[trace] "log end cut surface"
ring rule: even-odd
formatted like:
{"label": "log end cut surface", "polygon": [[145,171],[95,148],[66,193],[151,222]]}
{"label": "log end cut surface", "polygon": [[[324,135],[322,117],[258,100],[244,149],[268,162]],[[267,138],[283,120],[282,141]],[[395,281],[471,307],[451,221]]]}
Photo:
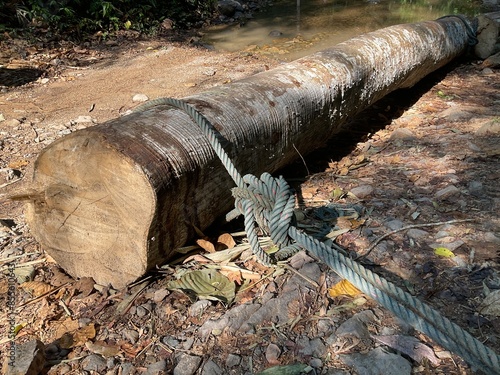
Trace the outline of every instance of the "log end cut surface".
{"label": "log end cut surface", "polygon": [[90,276],[98,283],[106,284],[110,283],[115,287],[119,288],[143,275],[147,268],[148,232],[154,212],[156,202],[150,185],[141,168],[108,145],[103,137],[97,137],[90,131],[81,131],[60,140],[44,151],[37,160],[33,181],[34,193],[30,194],[26,216],[34,235],[47,250],[50,255],[73,277]]}

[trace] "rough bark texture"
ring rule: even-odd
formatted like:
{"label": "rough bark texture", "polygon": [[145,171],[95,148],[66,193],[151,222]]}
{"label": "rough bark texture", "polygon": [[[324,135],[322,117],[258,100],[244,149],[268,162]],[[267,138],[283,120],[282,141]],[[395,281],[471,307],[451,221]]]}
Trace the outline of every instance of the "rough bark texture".
{"label": "rough bark texture", "polygon": [[[18,198],[27,199],[27,219],[36,238],[46,250],[67,272],[76,277],[91,276],[99,283],[122,287],[173,256],[173,249],[183,245],[194,232],[193,226],[204,228],[232,207],[230,189],[233,183],[196,125],[182,111],[160,106],[74,133],[55,142],[44,150],[37,159],[32,182],[17,193]],[[298,157],[295,147],[302,153],[307,153],[321,146],[336,133],[347,119],[395,89],[409,87],[429,73],[446,64],[466,50],[468,41],[466,25],[459,18],[447,18],[442,20],[394,26],[357,37],[334,47],[264,73],[184,99],[206,116],[227,140],[227,150],[242,173],[273,172]]]}
{"label": "rough bark texture", "polygon": [[478,24],[477,36],[478,42],[474,49],[475,55],[481,59],[485,59],[494,54],[500,51],[500,12],[493,12],[477,16]]}

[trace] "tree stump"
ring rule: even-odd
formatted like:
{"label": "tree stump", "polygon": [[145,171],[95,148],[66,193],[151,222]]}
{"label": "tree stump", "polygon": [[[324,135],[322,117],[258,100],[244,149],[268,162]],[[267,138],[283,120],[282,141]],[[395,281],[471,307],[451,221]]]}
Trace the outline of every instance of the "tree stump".
{"label": "tree stump", "polygon": [[[43,248],[73,277],[92,276],[96,282],[120,288],[142,276],[150,269],[167,261],[175,254],[174,249],[183,245],[194,235],[194,227],[205,228],[231,208],[233,203],[230,193],[232,181],[199,129],[184,112],[163,105],[132,114],[62,137],[42,151],[35,163],[32,179],[11,194],[11,198],[26,200],[26,218],[32,232]],[[210,121],[224,138],[227,151],[242,174],[272,172],[286,165],[298,157],[322,146],[340,130],[340,126],[349,118],[396,89],[410,87],[428,74],[450,62],[465,51],[468,45],[467,25],[460,18],[450,17],[441,20],[393,26],[357,37],[331,48],[237,82],[184,98]]]}

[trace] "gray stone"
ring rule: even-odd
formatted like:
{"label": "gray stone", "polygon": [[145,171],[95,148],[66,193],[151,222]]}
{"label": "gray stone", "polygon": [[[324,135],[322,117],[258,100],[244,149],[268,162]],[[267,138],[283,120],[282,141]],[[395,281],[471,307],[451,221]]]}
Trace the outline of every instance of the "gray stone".
{"label": "gray stone", "polygon": [[226,360],[226,367],[230,368],[234,367],[239,366],[241,362],[241,358],[239,355],[233,354],[229,354]]}
{"label": "gray stone", "polygon": [[305,251],[299,251],[299,252],[292,256],[289,260],[289,262],[290,266],[296,269],[300,269],[304,264],[309,263],[314,261],[314,259],[308,255]]}
{"label": "gray stone", "polygon": [[401,229],[404,225],[404,224],[401,220],[395,219],[394,219],[385,223],[385,226],[391,230],[397,230]]}
{"label": "gray stone", "polygon": [[234,16],[236,12],[243,12],[243,8],[241,4],[238,2],[234,0],[219,0],[217,6],[219,13],[224,16],[228,17],[232,17]]}
{"label": "gray stone", "polygon": [[167,364],[166,360],[160,360],[160,361],[150,364],[147,368],[146,372],[143,373],[143,375],[153,375],[158,374],[163,371],[164,373],[167,369]]}
{"label": "gray stone", "polygon": [[363,199],[369,196],[373,193],[374,189],[371,185],[361,185],[350,190],[350,192],[358,198],[361,199]]}
{"label": "gray stone", "polygon": [[221,375],[225,372],[214,362],[215,361],[209,360],[203,365],[203,367],[201,371],[201,375]]}
{"label": "gray stone", "polygon": [[440,200],[444,200],[449,199],[460,194],[460,190],[456,187],[454,185],[450,185],[446,187],[437,191],[434,195],[436,199]]}
{"label": "gray stone", "polygon": [[211,306],[211,302],[208,300],[199,300],[192,304],[188,309],[188,314],[193,317],[202,315],[207,308]]}
{"label": "gray stone", "polygon": [[92,354],[84,358],[82,362],[82,366],[83,370],[90,371],[94,371],[98,373],[102,373],[106,370],[107,366],[106,360],[102,357],[96,354]]}
{"label": "gray stone", "polygon": [[[260,304],[251,304],[245,304],[239,305],[229,310],[220,318],[216,320],[208,320],[202,325],[198,331],[202,339],[206,339],[211,334],[221,333],[224,329],[228,329],[231,332],[235,332],[241,329],[245,333],[245,329],[249,329],[248,323],[249,319],[255,315],[255,312],[261,308]],[[246,326],[242,328],[243,324]]]}
{"label": "gray stone", "polygon": [[121,370],[121,374],[124,375],[131,375],[135,374],[135,367],[129,362],[125,362],[120,365]]}
{"label": "gray stone", "polygon": [[470,194],[477,197],[481,197],[484,193],[484,190],[483,185],[481,181],[470,181],[468,185],[468,190]]}
{"label": "gray stone", "polygon": [[198,356],[190,355],[184,353],[179,356],[179,360],[176,366],[173,371],[173,375],[193,375],[197,370],[201,364],[202,358]]}
{"label": "gray stone", "polygon": [[379,347],[367,353],[356,353],[348,355],[340,355],[339,357],[341,361],[345,363],[345,364],[354,368],[358,375],[378,375],[382,374],[387,375],[410,375],[411,373],[412,367],[409,361],[399,355],[385,352],[381,347]]}
{"label": "gray stone", "polygon": [[164,344],[173,349],[177,348],[179,345],[179,340],[174,337],[170,335],[165,335],[161,340]]}
{"label": "gray stone", "polygon": [[343,323],[337,328],[336,333],[337,337],[349,336],[353,336],[357,337],[361,339],[370,339],[370,332],[368,331],[367,324],[375,320],[375,316],[372,311],[366,310],[356,314],[352,317]]}
{"label": "gray stone", "polygon": [[444,118],[449,121],[452,122],[467,120],[471,119],[473,116],[473,114],[469,112],[456,107],[451,107],[441,112],[438,116]]}
{"label": "gray stone", "polygon": [[497,119],[486,122],[476,131],[477,136],[478,135],[485,136],[485,135],[492,134],[500,134],[500,123]]}
{"label": "gray stone", "polygon": [[426,231],[416,228],[412,228],[407,231],[407,237],[415,240],[419,240],[424,239],[429,237],[428,231],[427,233]]}
{"label": "gray stone", "polygon": [[318,369],[322,367],[323,365],[323,363],[321,359],[317,358],[311,358],[311,360],[309,362],[309,366],[310,366],[314,368],[318,368]]}
{"label": "gray stone", "polygon": [[91,116],[87,116],[81,115],[82,116],[78,116],[75,120],[74,118],[73,123],[77,124],[86,123],[92,123],[93,121],[92,117]]}
{"label": "gray stone", "polygon": [[139,334],[136,330],[128,329],[124,329],[122,332],[122,334],[123,338],[130,342],[130,343],[135,344],[139,338]]}

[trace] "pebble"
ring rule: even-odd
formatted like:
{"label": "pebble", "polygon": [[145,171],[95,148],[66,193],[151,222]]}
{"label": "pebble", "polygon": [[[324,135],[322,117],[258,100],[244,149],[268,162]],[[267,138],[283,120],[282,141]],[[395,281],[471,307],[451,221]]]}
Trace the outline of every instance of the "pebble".
{"label": "pebble", "polygon": [[135,367],[129,362],[125,362],[121,364],[119,373],[120,373],[123,375],[131,375],[135,374]]}
{"label": "pebble", "polygon": [[193,317],[202,315],[205,311],[207,308],[211,306],[211,302],[208,300],[199,300],[194,303],[188,308],[188,312],[189,316]]}
{"label": "pebble", "polygon": [[135,314],[139,317],[143,317],[147,315],[148,314],[148,310],[144,307],[142,306],[138,306],[137,305]]}
{"label": "pebble", "polygon": [[375,320],[375,316],[373,312],[369,310],[366,310],[356,314],[352,317],[343,323],[337,328],[336,333],[337,337],[349,336],[353,336],[357,337],[361,339],[370,339],[370,333],[367,327],[367,324]]}
{"label": "pebble", "polygon": [[104,358],[99,355],[95,354],[91,354],[82,360],[82,366],[83,370],[88,371],[94,371],[98,373],[103,373],[107,366],[106,360]]}
{"label": "pebble", "polygon": [[79,116],[75,119],[71,121],[75,124],[90,123],[94,122],[91,116],[83,115]]}
{"label": "pebble", "polygon": [[385,226],[391,230],[397,230],[401,229],[404,225],[404,224],[401,220],[397,219],[392,219],[394,220],[387,221],[385,224]]}
{"label": "pebble", "polygon": [[147,95],[143,94],[135,94],[132,99],[133,102],[145,102],[149,100],[149,97]]}
{"label": "pebble", "polygon": [[480,197],[484,194],[484,190],[483,185],[481,181],[470,181],[468,185],[468,190],[470,194],[476,197]]}
{"label": "pebble", "polygon": [[281,353],[281,349],[276,344],[270,343],[267,347],[265,353],[265,357],[267,361],[271,364],[277,364],[279,363],[278,358],[280,357]]}
{"label": "pebble", "polygon": [[201,371],[201,375],[221,375],[224,373],[222,369],[212,360],[208,360],[203,366],[202,370]]}
{"label": "pebble", "polygon": [[485,136],[483,135],[494,134],[500,134],[500,122],[496,119],[487,122],[482,125],[475,133],[476,135]]}
{"label": "pebble", "polygon": [[225,364],[227,368],[230,368],[234,367],[239,366],[241,362],[241,358],[239,355],[233,354],[229,354],[226,360],[226,362]]}
{"label": "pebble", "polygon": [[323,363],[321,359],[312,357],[309,362],[309,366],[313,367],[314,368],[318,368],[318,369],[323,367]]}
{"label": "pebble", "polygon": [[358,198],[361,199],[363,199],[369,196],[373,193],[374,189],[371,185],[362,185],[351,189],[350,192]]}
{"label": "pebble", "polygon": [[160,360],[160,361],[150,364],[147,368],[146,372],[143,373],[143,375],[154,375],[159,373],[162,371],[166,371],[167,369],[167,364],[166,360]]}
{"label": "pebble", "polygon": [[133,344],[134,344],[138,341],[139,337],[139,333],[135,330],[131,329],[124,329],[122,332],[122,334],[123,338]]}
{"label": "pebble", "polygon": [[434,195],[435,198],[439,200],[445,200],[451,198],[460,194],[460,190],[456,187],[454,185],[450,185],[446,187],[437,191]]}
{"label": "pebble", "polygon": [[173,371],[173,375],[191,375],[195,374],[201,363],[202,359],[201,357],[182,353],[179,357],[179,361]]}
{"label": "pebble", "polygon": [[467,111],[465,111],[459,108],[451,107],[447,109],[438,114],[439,117],[446,118],[448,121],[453,122],[467,120],[473,117],[473,114]]}
{"label": "pebble", "polygon": [[412,368],[410,362],[401,356],[396,354],[386,352],[382,347],[379,347],[367,353],[357,353],[346,355],[340,355],[339,357],[342,362],[349,366],[353,367],[359,375],[377,375],[381,374],[388,375],[410,375]]}
{"label": "pebble", "polygon": [[175,337],[168,335],[167,335],[163,337],[161,341],[166,345],[173,349],[177,348],[180,342]]}
{"label": "pebble", "polygon": [[156,303],[162,302],[164,298],[170,294],[170,291],[167,289],[160,289],[155,291],[153,297],[153,301]]}
{"label": "pebble", "polygon": [[423,230],[416,228],[411,228],[413,229],[409,229],[406,233],[407,237],[415,240],[419,240],[430,237],[429,236],[429,233],[424,230]]}

